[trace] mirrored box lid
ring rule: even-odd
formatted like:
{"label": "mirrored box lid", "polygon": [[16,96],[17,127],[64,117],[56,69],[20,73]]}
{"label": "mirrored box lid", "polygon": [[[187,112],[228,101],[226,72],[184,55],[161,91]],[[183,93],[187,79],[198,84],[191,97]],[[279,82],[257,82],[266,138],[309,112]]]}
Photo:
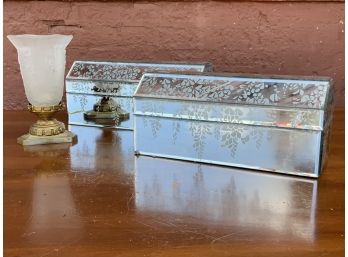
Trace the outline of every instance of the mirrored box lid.
{"label": "mirrored box lid", "polygon": [[135,105],[135,150],[136,154],[155,156],[231,166],[303,176],[318,177],[323,167],[330,128],[333,97],[332,90],[332,82],[330,78],[322,77],[271,76],[236,74],[185,74],[145,73],[140,82],[134,97]]}
{"label": "mirrored box lid", "polygon": [[[70,69],[66,78],[66,86],[67,106],[69,117],[69,124],[103,127],[113,127],[123,129],[133,129],[133,102],[132,98],[136,88],[144,72],[208,72],[212,71],[213,67],[210,63],[195,63],[173,62],[155,62],[133,61],[75,61]],[[98,102],[106,98],[111,99],[114,103],[119,104],[121,108],[129,116],[124,121],[117,123],[111,120],[95,120],[87,119],[86,116],[94,107]]]}

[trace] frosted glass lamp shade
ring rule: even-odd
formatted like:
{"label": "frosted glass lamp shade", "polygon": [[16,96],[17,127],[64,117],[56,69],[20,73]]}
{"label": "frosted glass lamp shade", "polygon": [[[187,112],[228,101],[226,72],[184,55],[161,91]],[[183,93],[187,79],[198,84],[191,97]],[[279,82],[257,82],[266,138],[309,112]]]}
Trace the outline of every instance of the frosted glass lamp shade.
{"label": "frosted glass lamp shade", "polygon": [[65,62],[66,60],[66,48],[74,36],[68,35],[9,35],[8,38],[16,48],[18,53],[18,59],[26,95],[29,102],[34,106],[51,106],[58,105],[62,98],[64,89]]}

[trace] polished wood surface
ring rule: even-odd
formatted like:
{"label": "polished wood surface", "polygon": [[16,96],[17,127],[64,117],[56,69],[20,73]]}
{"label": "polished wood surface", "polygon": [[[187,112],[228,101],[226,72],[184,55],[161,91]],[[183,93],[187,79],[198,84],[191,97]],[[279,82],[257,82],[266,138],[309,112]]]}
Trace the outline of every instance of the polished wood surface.
{"label": "polished wood surface", "polygon": [[[327,167],[318,180],[304,180],[289,176],[277,175],[215,167],[202,167],[192,163],[150,159],[137,159],[132,152],[133,137],[131,131],[118,131],[105,129],[74,126],[69,128],[78,135],[78,143],[72,146],[66,144],[28,147],[24,148],[16,143],[16,138],[25,133],[35,117],[27,112],[4,112],[4,251],[6,257],[39,256],[237,256],[343,256],[344,242],[344,110],[337,110],[334,115],[334,124]],[[261,185],[262,180],[273,185],[267,188]],[[219,188],[220,184],[229,186],[223,190]],[[227,178],[231,178],[231,183],[224,182]],[[247,200],[252,195],[252,201]]]}

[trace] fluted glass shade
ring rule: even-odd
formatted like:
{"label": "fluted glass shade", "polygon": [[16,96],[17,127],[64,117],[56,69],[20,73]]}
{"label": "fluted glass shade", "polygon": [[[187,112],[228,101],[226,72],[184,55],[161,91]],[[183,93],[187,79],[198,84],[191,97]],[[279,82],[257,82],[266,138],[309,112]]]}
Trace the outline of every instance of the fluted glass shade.
{"label": "fluted glass shade", "polygon": [[8,38],[17,50],[20,69],[27,98],[30,103],[35,106],[49,106],[58,105],[62,98],[64,89],[64,79],[66,55],[66,48],[74,36],[68,35],[9,35]]}

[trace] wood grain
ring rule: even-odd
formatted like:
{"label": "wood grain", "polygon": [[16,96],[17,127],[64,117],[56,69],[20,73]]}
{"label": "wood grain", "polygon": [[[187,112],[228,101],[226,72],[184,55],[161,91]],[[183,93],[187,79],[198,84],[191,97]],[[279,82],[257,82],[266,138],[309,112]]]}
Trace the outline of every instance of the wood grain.
{"label": "wood grain", "polygon": [[[330,2],[328,3],[336,2],[340,2],[344,4],[345,0],[213,0],[216,2]],[[135,0],[95,0],[98,2],[140,2],[144,3],[167,2],[202,2],[202,0],[153,0],[147,1],[139,0],[133,1]],[[59,0],[57,1],[66,2],[90,2],[90,0]],[[28,2],[34,0],[5,0],[6,2],[21,1]],[[56,1],[54,0],[43,0],[46,1]]]}
{"label": "wood grain", "polygon": [[[156,181],[165,182],[162,177],[154,178],[146,176],[155,166],[140,166],[131,152],[132,142],[131,132],[74,126],[70,129],[78,134],[79,142],[73,146],[65,144],[24,148],[16,143],[16,138],[25,132],[36,117],[27,112],[4,111],[4,252],[7,257],[32,256],[206,256],[343,256],[344,244],[344,110],[335,110],[333,132],[327,166],[319,180],[298,181],[295,177],[278,175],[270,176],[275,181],[279,179],[291,186],[285,195],[280,187],[279,199],[274,201],[275,194],[269,195],[259,192],[258,201],[243,205],[244,196],[225,191],[219,191],[223,200],[207,201],[214,192],[214,181],[205,181],[206,187],[188,184],[178,177],[173,180],[179,182],[167,188],[161,187],[156,191]],[[147,194],[141,178],[150,179],[156,195]],[[267,174],[244,171],[246,181],[251,186],[254,181],[248,181],[246,176],[263,179]],[[180,198],[170,195],[179,186],[188,193]],[[182,174],[180,170],[188,167],[189,163],[179,162],[176,174]],[[248,189],[235,179],[236,187],[241,191]],[[234,206],[245,206],[244,210],[235,210]],[[218,171],[228,176],[230,170]],[[183,199],[189,204],[182,208]],[[63,121],[66,115],[62,114],[58,117]],[[274,183],[272,187],[277,188],[280,184]],[[267,202],[263,199],[274,199]]]}

